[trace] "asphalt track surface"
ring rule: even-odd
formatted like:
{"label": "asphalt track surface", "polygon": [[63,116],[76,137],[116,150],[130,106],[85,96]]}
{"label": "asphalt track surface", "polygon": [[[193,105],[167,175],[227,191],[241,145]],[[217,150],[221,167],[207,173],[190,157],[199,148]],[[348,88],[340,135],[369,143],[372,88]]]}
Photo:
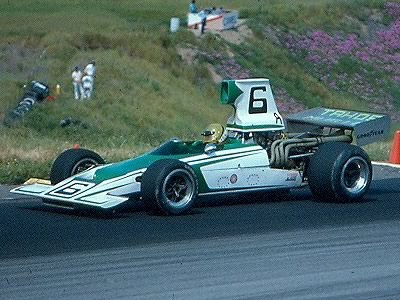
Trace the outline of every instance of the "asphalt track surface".
{"label": "asphalt track surface", "polygon": [[203,200],[192,214],[179,217],[164,217],[144,212],[140,204],[126,209],[113,216],[102,216],[86,212],[74,212],[45,207],[39,199],[9,195],[7,187],[0,187],[0,299],[322,299],[400,299],[400,169],[374,166],[374,181],[363,202],[351,204],[320,203],[314,200],[307,189],[295,192],[283,200],[257,195]]}

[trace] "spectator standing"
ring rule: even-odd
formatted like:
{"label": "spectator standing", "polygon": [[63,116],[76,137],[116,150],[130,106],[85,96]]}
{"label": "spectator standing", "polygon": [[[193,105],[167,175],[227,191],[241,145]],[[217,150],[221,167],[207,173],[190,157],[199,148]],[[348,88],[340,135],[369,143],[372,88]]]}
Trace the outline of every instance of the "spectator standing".
{"label": "spectator standing", "polygon": [[93,92],[93,88],[94,80],[92,76],[88,75],[84,75],[82,78],[82,99],[84,100],[88,99],[87,100],[91,98]]}
{"label": "spectator standing", "polygon": [[73,85],[74,91],[74,96],[76,100],[80,100],[83,95],[82,88],[82,78],[83,74],[79,66],[76,66],[73,71],[72,74]]}
{"label": "spectator standing", "polygon": [[197,13],[197,11],[196,0],[192,0],[189,6],[189,13]]}
{"label": "spectator standing", "polygon": [[203,10],[198,14],[201,19],[201,34],[203,34],[205,30],[207,17],[208,13],[208,12],[209,11]]}
{"label": "spectator standing", "polygon": [[93,60],[85,67],[84,71],[84,75],[82,79],[82,83],[83,89],[82,99],[90,99],[92,95],[94,88],[94,80],[96,76],[96,64],[94,60]]}
{"label": "spectator standing", "polygon": [[87,65],[86,66],[84,70],[85,75],[88,75],[93,77],[94,78],[95,78],[96,72],[96,64],[94,60],[93,60]]}

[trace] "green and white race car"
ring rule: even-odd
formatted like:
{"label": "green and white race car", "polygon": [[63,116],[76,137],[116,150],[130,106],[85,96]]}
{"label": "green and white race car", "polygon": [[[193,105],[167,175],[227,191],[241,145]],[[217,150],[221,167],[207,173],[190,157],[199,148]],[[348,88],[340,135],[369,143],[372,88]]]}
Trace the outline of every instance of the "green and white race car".
{"label": "green and white race car", "polygon": [[315,197],[324,200],[342,202],[357,201],[368,191],[372,177],[371,163],[367,154],[360,146],[382,139],[389,133],[390,119],[388,115],[326,108],[315,108],[289,116],[285,122],[277,109],[268,79],[223,80],[220,103],[234,106],[234,112],[225,126],[212,123],[203,133],[203,141],[182,141],[174,138],[146,154],[117,163],[106,164],[98,154],[86,149],[70,149],[62,152],[53,164],[50,175],[51,185],[39,184],[25,185],[15,188],[11,192],[40,197],[47,204],[70,208],[81,207],[112,209],[127,201],[143,200],[147,207],[168,215],[186,214],[196,202],[197,197],[203,195],[275,190],[287,190],[308,185]]}

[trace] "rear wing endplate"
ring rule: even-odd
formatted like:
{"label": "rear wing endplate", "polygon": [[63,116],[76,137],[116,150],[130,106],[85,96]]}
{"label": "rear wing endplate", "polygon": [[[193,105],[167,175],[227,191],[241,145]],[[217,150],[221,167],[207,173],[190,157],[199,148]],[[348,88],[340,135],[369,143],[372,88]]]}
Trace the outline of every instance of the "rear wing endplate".
{"label": "rear wing endplate", "polygon": [[319,107],[290,115],[287,119],[287,127],[290,132],[298,132],[313,131],[322,128],[333,128],[349,130],[353,131],[353,139],[357,145],[361,146],[375,142],[384,139],[389,134],[390,128],[390,119],[389,115],[355,111],[334,109],[330,108]]}

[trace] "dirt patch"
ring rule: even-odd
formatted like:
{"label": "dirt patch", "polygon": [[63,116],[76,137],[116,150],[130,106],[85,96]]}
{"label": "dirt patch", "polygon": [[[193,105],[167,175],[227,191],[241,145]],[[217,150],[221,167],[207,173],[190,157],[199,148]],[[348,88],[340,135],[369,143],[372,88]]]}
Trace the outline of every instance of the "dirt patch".
{"label": "dirt patch", "polygon": [[185,63],[189,65],[193,65],[197,63],[196,57],[198,53],[198,50],[196,49],[190,48],[186,48],[180,47],[176,49],[178,54]]}
{"label": "dirt patch", "polygon": [[251,29],[246,25],[245,20],[239,20],[239,24],[237,28],[236,29],[220,31],[210,31],[219,36],[226,41],[233,44],[238,45],[246,41],[246,39],[251,38],[254,36],[254,35]]}
{"label": "dirt patch", "polygon": [[208,63],[207,67],[209,71],[211,76],[214,83],[217,84],[221,83],[223,79],[223,77],[217,73],[213,65],[209,64]]}

